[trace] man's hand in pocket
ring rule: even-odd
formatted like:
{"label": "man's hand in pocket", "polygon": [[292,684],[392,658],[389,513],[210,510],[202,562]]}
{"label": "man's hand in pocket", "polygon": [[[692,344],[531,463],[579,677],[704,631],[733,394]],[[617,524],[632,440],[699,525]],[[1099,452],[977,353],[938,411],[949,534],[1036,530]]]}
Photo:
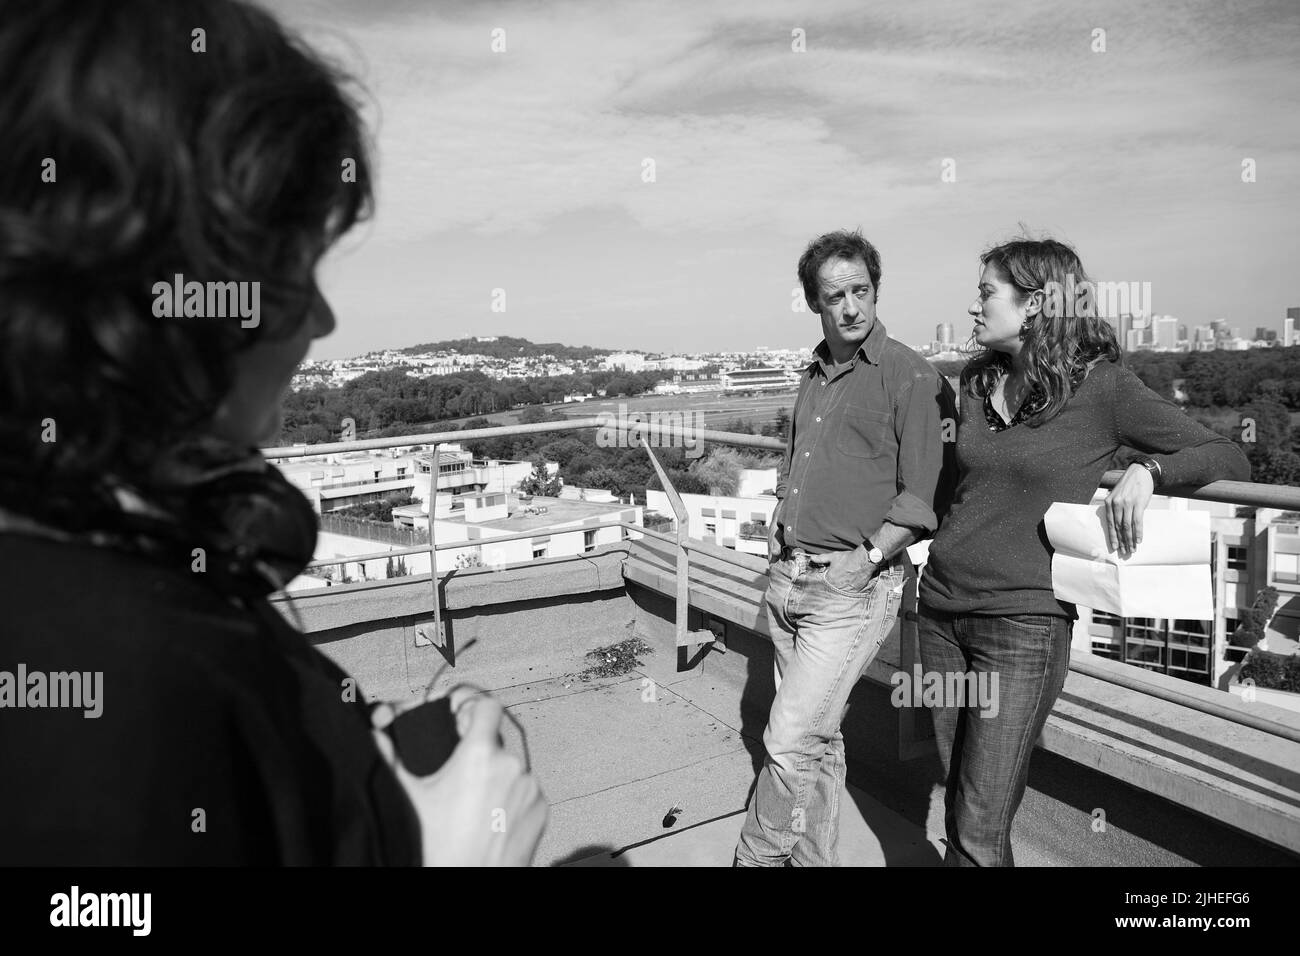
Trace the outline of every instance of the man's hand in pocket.
{"label": "man's hand in pocket", "polygon": [[826,575],[827,583],[842,591],[865,591],[880,568],[868,559],[866,547],[861,545],[851,551],[809,556],[810,564],[827,566]]}

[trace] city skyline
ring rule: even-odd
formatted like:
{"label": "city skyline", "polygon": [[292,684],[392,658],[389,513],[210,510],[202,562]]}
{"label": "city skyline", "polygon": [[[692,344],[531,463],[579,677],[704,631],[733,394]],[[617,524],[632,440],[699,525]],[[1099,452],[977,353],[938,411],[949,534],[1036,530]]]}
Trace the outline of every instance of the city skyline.
{"label": "city skyline", "polygon": [[[1219,319],[1196,325],[1189,325],[1177,316],[1155,314],[1144,318],[1149,321],[1176,323],[1172,348],[1163,339],[1133,347],[1129,345],[1129,336],[1140,327],[1127,324],[1135,316],[1123,315],[1115,323],[1119,344],[1123,352],[1144,350],[1169,351],[1195,351],[1195,332],[1227,327],[1228,319]],[[681,348],[670,350],[626,348],[593,345],[586,342],[554,342],[568,348],[592,347],[612,354],[631,353],[666,356],[735,355],[752,355],[764,352],[776,353],[810,351],[815,343],[782,347],[758,343],[735,343],[732,347],[721,349],[697,349]],[[1300,345],[1300,328],[1295,315],[1288,315],[1277,329],[1256,325],[1253,338],[1241,340],[1252,344],[1268,341],[1270,347],[1287,347]],[[393,345],[348,355],[316,357],[311,355],[303,364],[307,366],[320,363],[354,360],[389,352],[407,352],[422,345],[440,343],[417,343],[409,345]],[[916,348],[942,344],[961,350],[965,344],[950,334],[945,335],[945,328],[951,331],[953,323],[942,323],[935,328],[934,338],[924,343],[904,343]],[[493,341],[501,337],[490,330],[474,333],[463,333],[442,342]],[[1177,344],[1189,344],[1191,349],[1179,349]],[[1299,308],[1289,308],[1287,313],[1300,313]],[[1239,332],[1243,326],[1231,326],[1232,331]],[[1285,341],[1290,328],[1292,341]],[[411,355],[431,354],[427,351]]]}
{"label": "city skyline", "polygon": [[[1200,1],[1169,12],[1105,2],[1084,9],[1021,0],[991,19],[983,6],[919,2],[900,12],[832,2],[807,13],[778,2],[749,3],[743,13],[668,3],[604,7],[562,2],[542,9],[494,2],[429,8],[406,0],[384,0],[357,10],[341,0],[281,0],[276,12],[361,75],[375,124],[377,215],[326,259],[321,282],[339,317],[338,331],[313,349],[312,358],[334,358],[443,338],[473,322],[494,333],[644,351],[721,350],[737,339],[788,348],[817,341],[817,316],[791,311],[797,257],[812,235],[858,225],[883,253],[879,316],[897,339],[922,343],[938,323],[952,323],[958,343],[966,341],[980,250],[1027,227],[1073,242],[1093,277],[1152,283],[1155,310],[1194,326],[1225,317],[1244,328],[1280,323],[1295,295],[1291,264],[1298,246],[1293,214],[1300,191],[1300,134],[1291,116],[1300,78],[1288,64],[1300,32],[1300,12],[1291,3],[1259,2],[1228,10]],[[497,289],[505,291],[506,312],[490,311]],[[654,160],[654,182],[643,182],[646,158]]]}

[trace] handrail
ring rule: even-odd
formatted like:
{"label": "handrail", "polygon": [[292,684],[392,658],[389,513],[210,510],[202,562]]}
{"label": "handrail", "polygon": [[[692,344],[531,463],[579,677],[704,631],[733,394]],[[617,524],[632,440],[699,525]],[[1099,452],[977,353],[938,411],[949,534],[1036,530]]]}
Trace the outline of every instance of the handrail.
{"label": "handrail", "polygon": [[649,431],[652,426],[660,436],[664,435],[779,451],[785,451],[785,442],[780,439],[685,426],[673,423],[620,422],[598,417],[546,422],[389,437],[381,439],[367,439],[300,446],[282,446],[261,449],[265,458],[296,458],[433,443],[454,443],[484,438],[503,437],[514,435],[610,428],[636,432]]}
{"label": "handrail", "polygon": [[676,520],[675,615],[675,630],[676,646],[681,647],[688,645],[687,628],[689,613],[689,553],[685,543],[688,538],[688,514],[680,497],[645,437],[641,434],[640,439],[668,499]]}
{"label": "handrail", "polygon": [[434,614],[434,644],[440,647],[445,647],[445,633],[441,620],[441,600],[438,590],[438,579],[436,557],[436,506],[438,491],[438,479],[440,475],[440,443],[434,441],[432,445],[430,480],[427,521],[431,592]]}
{"label": "handrail", "polygon": [[[1202,486],[1174,486],[1158,489],[1157,494],[1164,496],[1202,500],[1249,506],[1275,508],[1287,510],[1300,510],[1300,488],[1285,486],[1236,481],[1221,480]],[[1119,470],[1106,471],[1101,480],[1100,487],[1111,488],[1122,478],[1124,472]]]}

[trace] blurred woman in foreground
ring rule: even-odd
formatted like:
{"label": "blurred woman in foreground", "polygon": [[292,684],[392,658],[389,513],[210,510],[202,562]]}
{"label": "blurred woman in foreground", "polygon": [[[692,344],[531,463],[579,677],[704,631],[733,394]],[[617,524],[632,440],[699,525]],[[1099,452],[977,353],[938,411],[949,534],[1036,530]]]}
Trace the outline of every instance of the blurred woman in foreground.
{"label": "blurred woman in foreground", "polygon": [[[295,576],[312,557],[317,524],[310,505],[256,450],[278,432],[280,402],[312,339],[329,334],[335,323],[313,275],[321,256],[370,208],[369,169],[361,121],[340,75],[284,32],[270,14],[234,0],[54,0],[0,3],[0,119],[8,152],[0,182],[0,511],[0,671],[77,676],[75,707],[57,706],[54,676],[23,688],[0,681],[0,767],[0,864],[440,864],[528,863],[548,812],[535,781],[500,745],[501,706],[485,697],[456,701],[461,743],[439,773],[418,779],[401,766],[372,714],[344,673],[273,612],[265,597]],[[492,827],[494,810],[504,809],[510,827]],[[73,695],[72,677],[64,676],[58,694]]]}

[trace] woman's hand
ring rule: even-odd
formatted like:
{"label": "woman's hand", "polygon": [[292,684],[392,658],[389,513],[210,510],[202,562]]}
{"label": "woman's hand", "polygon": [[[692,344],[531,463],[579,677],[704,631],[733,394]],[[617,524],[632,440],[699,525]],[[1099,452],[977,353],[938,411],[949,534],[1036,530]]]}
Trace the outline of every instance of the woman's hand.
{"label": "woman's hand", "polygon": [[386,731],[374,731],[377,744],[414,806],[420,819],[424,866],[525,866],[530,863],[548,820],[549,810],[536,779],[526,771],[521,760],[503,749],[499,736],[503,715],[502,706],[490,697],[466,690],[451,695],[460,742],[442,768],[428,777],[417,777],[403,766]]}
{"label": "woman's hand", "polygon": [[1104,505],[1104,524],[1109,552],[1118,551],[1121,558],[1126,559],[1131,557],[1142,538],[1142,519],[1154,490],[1154,479],[1148,470],[1140,464],[1131,464],[1109,494]]}

